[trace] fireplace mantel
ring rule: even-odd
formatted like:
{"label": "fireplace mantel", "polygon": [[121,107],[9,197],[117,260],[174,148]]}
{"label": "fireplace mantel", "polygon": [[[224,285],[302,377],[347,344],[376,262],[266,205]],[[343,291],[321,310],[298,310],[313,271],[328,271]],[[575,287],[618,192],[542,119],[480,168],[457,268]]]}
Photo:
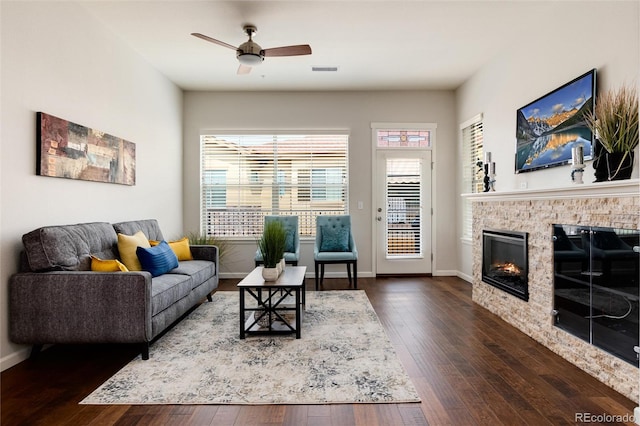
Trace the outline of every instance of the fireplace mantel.
{"label": "fireplace mantel", "polygon": [[471,193],[461,194],[461,196],[472,201],[481,201],[485,202],[510,200],[509,201],[541,199],[591,198],[599,198],[615,196],[640,196],[640,179],[625,180],[573,185],[568,187],[535,189],[526,189],[510,191],[501,191],[477,193]]}

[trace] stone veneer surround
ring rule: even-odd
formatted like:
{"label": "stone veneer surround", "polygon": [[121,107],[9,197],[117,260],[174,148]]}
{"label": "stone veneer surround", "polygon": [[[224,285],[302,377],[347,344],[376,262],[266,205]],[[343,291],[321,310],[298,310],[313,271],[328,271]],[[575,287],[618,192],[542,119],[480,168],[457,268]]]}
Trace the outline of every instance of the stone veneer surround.
{"label": "stone veneer surround", "polygon": [[[638,401],[640,395],[638,369],[624,361],[584,341],[553,325],[553,275],[552,224],[557,223],[640,229],[640,193],[637,179],[631,181],[591,184],[562,189],[509,192],[497,192],[464,195],[473,201],[473,300],[567,360],[632,400]],[[529,301],[526,302],[481,281],[482,251],[482,231],[486,228],[529,232]]]}

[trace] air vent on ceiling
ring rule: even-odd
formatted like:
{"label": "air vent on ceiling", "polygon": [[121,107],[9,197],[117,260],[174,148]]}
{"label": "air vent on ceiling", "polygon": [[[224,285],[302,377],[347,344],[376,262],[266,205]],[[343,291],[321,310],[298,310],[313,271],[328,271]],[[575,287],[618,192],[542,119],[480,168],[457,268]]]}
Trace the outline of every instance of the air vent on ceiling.
{"label": "air vent on ceiling", "polygon": [[332,66],[313,66],[312,69],[312,71],[317,72],[336,72],[338,69],[338,67]]}

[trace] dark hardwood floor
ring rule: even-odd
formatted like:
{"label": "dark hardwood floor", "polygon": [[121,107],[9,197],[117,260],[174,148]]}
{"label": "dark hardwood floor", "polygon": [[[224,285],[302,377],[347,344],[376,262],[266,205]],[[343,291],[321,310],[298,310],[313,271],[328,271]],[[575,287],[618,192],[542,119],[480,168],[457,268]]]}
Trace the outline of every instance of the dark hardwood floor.
{"label": "dark hardwood floor", "polygon": [[[116,345],[54,346],[44,352],[35,360],[28,360],[1,373],[1,425],[360,425],[552,425],[577,424],[575,413],[606,414],[630,417],[636,404],[570,364],[471,301],[471,285],[459,279],[450,277],[425,278],[421,277],[386,278],[359,279],[359,288],[366,291],[399,356],[421,397],[423,403],[403,404],[228,406],[97,406],[77,405],[83,398],[138,354],[134,347]],[[346,288],[346,280],[325,280],[325,290]],[[235,290],[236,280],[223,280],[218,291]],[[307,289],[313,289],[313,279],[307,279]]]}

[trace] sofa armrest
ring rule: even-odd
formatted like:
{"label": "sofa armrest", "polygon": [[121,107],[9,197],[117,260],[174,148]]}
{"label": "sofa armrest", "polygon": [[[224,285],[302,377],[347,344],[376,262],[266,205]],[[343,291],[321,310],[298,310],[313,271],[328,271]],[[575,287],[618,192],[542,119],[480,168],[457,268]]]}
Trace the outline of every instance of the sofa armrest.
{"label": "sofa armrest", "polygon": [[216,275],[219,267],[219,250],[217,246],[211,245],[191,245],[190,247],[192,255],[196,260],[206,260],[214,262],[216,265]]}
{"label": "sofa armrest", "polygon": [[127,272],[109,273],[86,271],[57,271],[40,273],[18,273],[11,276],[9,291],[10,338],[14,343],[37,344],[60,343],[135,343],[148,342],[152,339],[151,316],[151,275],[147,272]]}

